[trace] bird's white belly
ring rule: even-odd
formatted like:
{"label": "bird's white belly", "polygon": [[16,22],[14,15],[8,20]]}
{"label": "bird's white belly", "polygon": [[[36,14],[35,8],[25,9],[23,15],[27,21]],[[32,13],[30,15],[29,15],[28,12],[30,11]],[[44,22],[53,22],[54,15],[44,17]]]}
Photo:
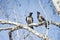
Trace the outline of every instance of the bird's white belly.
{"label": "bird's white belly", "polygon": [[32,22],[31,18],[27,18],[28,22],[27,20],[28,24],[32,23]]}

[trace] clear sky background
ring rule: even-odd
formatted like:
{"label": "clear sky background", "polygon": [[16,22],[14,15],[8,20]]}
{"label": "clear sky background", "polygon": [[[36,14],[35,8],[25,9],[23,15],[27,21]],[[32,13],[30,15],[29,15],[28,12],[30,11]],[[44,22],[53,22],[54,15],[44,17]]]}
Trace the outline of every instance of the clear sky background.
{"label": "clear sky background", "polygon": [[[39,1],[39,0],[0,0],[0,19],[7,20],[8,20],[21,23],[26,24],[27,24],[25,20],[26,16],[28,16],[30,12],[34,12],[33,13],[34,22],[38,23],[37,16],[36,18],[37,14],[37,12],[38,10],[45,19],[46,19],[45,15],[44,15],[43,11],[40,6]],[[47,19],[47,20],[51,21],[49,20],[52,20],[56,22],[60,22],[60,18],[56,12],[53,5],[51,0],[40,0],[41,2],[44,7],[45,11],[46,11]],[[60,28],[59,28],[56,26],[51,24],[50,26],[49,24],[49,29],[50,27],[48,34],[49,38],[52,40],[60,40]],[[8,33],[10,31],[1,31],[0,34],[0,40],[9,40]],[[44,34],[46,33],[46,29],[44,25],[40,26],[42,27],[34,27],[34,31],[35,29],[36,31],[41,33]],[[20,29],[19,32],[20,36],[20,40],[23,40],[24,35],[27,35],[28,33],[28,31],[24,29]],[[33,40],[41,40],[41,38],[39,38],[33,34],[31,32],[30,35],[27,39],[26,37],[26,40],[32,40],[33,37]],[[0,24],[0,28],[4,28],[13,26],[14,25],[9,25],[5,24],[5,25]],[[13,34],[13,38],[16,38],[13,40],[18,40],[16,35],[17,33],[17,31],[14,31]],[[15,15],[17,18],[17,22],[15,17]]]}

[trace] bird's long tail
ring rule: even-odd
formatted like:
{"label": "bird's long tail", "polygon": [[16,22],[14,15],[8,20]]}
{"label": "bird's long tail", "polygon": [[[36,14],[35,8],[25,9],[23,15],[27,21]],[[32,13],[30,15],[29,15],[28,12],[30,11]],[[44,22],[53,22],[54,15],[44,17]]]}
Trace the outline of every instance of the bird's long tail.
{"label": "bird's long tail", "polygon": [[46,29],[49,29],[48,24],[49,26],[49,22],[45,22],[45,25]]}

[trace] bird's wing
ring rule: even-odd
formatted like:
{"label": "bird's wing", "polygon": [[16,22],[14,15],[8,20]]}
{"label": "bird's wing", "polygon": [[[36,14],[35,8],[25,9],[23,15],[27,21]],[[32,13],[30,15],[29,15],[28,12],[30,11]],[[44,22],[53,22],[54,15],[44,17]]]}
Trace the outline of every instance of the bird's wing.
{"label": "bird's wing", "polygon": [[44,17],[42,15],[41,17],[42,21],[46,21]]}
{"label": "bird's wing", "polygon": [[31,16],[32,22],[33,24],[33,18]]}

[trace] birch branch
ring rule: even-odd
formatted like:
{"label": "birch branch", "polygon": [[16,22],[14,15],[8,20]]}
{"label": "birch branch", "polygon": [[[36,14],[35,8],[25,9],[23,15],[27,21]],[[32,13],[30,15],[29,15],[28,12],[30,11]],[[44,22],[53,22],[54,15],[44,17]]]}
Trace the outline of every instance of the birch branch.
{"label": "birch branch", "polygon": [[55,22],[51,21],[51,24],[55,25],[60,28],[60,23],[59,22]]}
{"label": "birch branch", "polygon": [[[0,30],[17,30],[21,28],[25,29],[31,32],[36,35],[40,38],[43,38],[45,40],[49,40],[49,38],[44,36],[44,35],[39,33],[36,31],[32,29],[26,25],[19,23],[9,21],[3,20],[0,19],[0,23],[3,24],[5,24],[16,25],[16,26],[9,28],[0,28]],[[28,25],[30,26],[40,26],[44,24],[46,22],[42,22],[40,23],[34,23]],[[57,26],[60,26],[60,23],[51,21],[50,23]]]}
{"label": "birch branch", "polygon": [[[15,27],[9,28],[5,29],[7,28],[0,28],[0,30],[4,30],[2,29],[7,30],[17,30],[21,28],[25,29],[31,32],[40,38],[42,38],[48,40],[50,39],[47,37],[44,36],[46,35],[41,34],[36,31],[32,29],[26,25],[19,23],[8,21],[8,22],[5,20],[1,20],[0,18],[0,23],[2,24],[6,24],[17,25]],[[43,22],[42,22],[43,24],[45,23]],[[35,25],[34,22],[33,24]],[[39,25],[41,24],[40,22]],[[32,25],[31,23],[30,25]],[[38,25],[37,23],[36,25]]]}

